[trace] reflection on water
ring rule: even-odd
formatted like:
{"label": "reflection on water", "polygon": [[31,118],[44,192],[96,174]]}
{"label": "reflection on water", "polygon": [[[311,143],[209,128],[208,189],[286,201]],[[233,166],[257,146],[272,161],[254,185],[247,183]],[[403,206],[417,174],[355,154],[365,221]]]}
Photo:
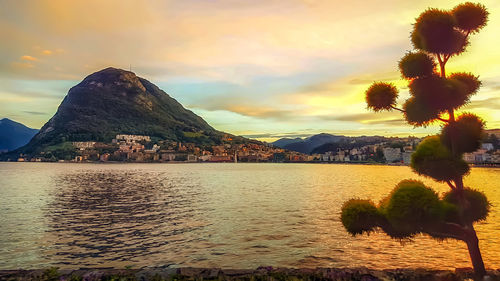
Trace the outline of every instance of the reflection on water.
{"label": "reflection on water", "polygon": [[[415,242],[403,246],[382,234],[352,238],[343,229],[339,220],[340,207],[345,200],[353,196],[380,199],[402,178],[415,177],[407,167],[289,164],[117,164],[109,165],[87,164],[0,163],[0,225],[0,268],[34,268],[52,265],[63,267],[183,266],[239,268],[252,268],[262,265],[297,267],[328,267],[365,266],[378,268],[409,267],[453,268],[470,266],[465,244],[454,241],[437,242],[426,237],[417,237]],[[500,197],[495,190],[500,179],[499,169],[474,169],[466,183],[484,190],[493,204],[493,211],[487,222],[477,225],[486,265],[497,269],[500,265]],[[446,186],[424,180],[440,191],[446,191]]]}
{"label": "reflection on water", "polygon": [[96,260],[104,258],[112,263],[119,262],[131,263],[143,261],[149,257],[169,250],[169,245],[183,243],[196,243],[199,239],[190,238],[190,234],[207,225],[202,215],[206,211],[196,205],[203,200],[201,192],[195,188],[185,188],[165,179],[165,175],[157,172],[117,170],[112,173],[100,171],[87,171],[73,174],[66,174],[56,179],[56,186],[62,187],[55,192],[53,201],[46,210],[46,216],[51,219],[48,225],[52,235],[48,238],[53,247],[48,255],[55,255],[56,261],[60,256],[65,264],[74,264],[74,258],[79,264],[92,265]]}

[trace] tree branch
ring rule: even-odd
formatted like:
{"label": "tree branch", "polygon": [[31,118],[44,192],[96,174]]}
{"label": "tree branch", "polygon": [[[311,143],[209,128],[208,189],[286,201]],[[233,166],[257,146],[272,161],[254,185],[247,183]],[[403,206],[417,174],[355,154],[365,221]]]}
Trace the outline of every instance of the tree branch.
{"label": "tree branch", "polygon": [[441,65],[443,61],[442,60],[440,54],[438,53],[437,55],[438,61],[440,64]]}
{"label": "tree branch", "polygon": [[445,66],[446,62],[443,61],[443,59],[445,55],[444,54],[442,59],[441,56],[438,52],[437,56],[439,63],[441,75],[441,77],[445,78],[446,77],[445,72]]}
{"label": "tree branch", "polygon": [[458,224],[449,222],[445,222],[436,229],[425,229],[425,232],[432,236],[444,238],[453,238],[458,240],[465,241],[465,240],[467,236],[467,229],[464,227]]}
{"label": "tree branch", "polygon": [[397,110],[404,113],[407,111],[404,110],[391,105],[391,108],[395,110]]}
{"label": "tree branch", "polygon": [[448,112],[449,118],[449,122],[453,122],[455,121],[455,117],[454,110],[453,108],[451,109],[449,109]]}
{"label": "tree branch", "polygon": [[[446,64],[448,60],[449,60],[452,55],[453,54],[447,54],[449,55],[444,55],[442,59],[442,61],[439,56],[438,54],[438,59],[440,63]],[[470,31],[467,31],[467,33],[465,35],[463,44],[465,48],[465,45],[467,42],[468,37],[470,33]]]}
{"label": "tree branch", "polygon": [[464,189],[463,178],[460,176],[459,176],[454,180],[456,188],[462,190]]}
{"label": "tree branch", "polygon": [[452,238],[457,240],[464,241],[465,239],[465,237],[464,237],[450,233],[439,232],[433,231],[426,231],[427,233],[433,237],[444,238]]}
{"label": "tree branch", "polygon": [[456,187],[450,182],[452,181],[446,181],[446,182],[453,191]]}

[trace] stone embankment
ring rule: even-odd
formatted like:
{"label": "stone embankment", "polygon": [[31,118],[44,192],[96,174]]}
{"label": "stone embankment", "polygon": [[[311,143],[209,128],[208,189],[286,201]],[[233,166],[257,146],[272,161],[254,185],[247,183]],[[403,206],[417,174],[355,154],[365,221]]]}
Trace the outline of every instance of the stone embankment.
{"label": "stone embankment", "polygon": [[[0,280],[65,280],[69,281],[128,280],[152,280],[156,281],[165,280],[245,280],[252,281],[262,280],[271,281],[292,280],[296,281],[301,280],[317,281],[322,280],[359,280],[363,281],[380,280],[423,280],[427,281],[442,280],[448,281],[463,280],[473,280],[473,274],[472,269],[458,269],[454,271],[417,269],[405,269],[375,270],[363,268],[331,268],[299,269],[260,267],[254,270],[227,269],[211,268],[163,268],[123,269],[111,269],[107,268],[97,269],[61,270],[54,268],[42,270],[0,270]],[[488,271],[488,276],[484,280],[500,281],[500,269]]]}

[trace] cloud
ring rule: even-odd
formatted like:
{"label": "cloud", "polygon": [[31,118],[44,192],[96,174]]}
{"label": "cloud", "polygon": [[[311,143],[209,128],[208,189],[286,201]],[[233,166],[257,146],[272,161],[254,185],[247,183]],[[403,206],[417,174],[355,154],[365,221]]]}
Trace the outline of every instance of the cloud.
{"label": "cloud", "polygon": [[47,115],[47,113],[34,111],[22,111],[25,113],[32,115]]}
{"label": "cloud", "polygon": [[290,110],[276,109],[276,108],[260,106],[248,105],[230,105],[226,110],[237,113],[242,115],[260,118],[270,118],[283,119],[290,118],[294,116],[294,112]]}
{"label": "cloud", "polygon": [[21,60],[32,61],[38,61],[38,59],[32,56],[28,55],[24,55],[20,57]]}
{"label": "cloud", "polygon": [[[398,77],[397,62],[411,47],[408,34],[418,13],[430,6],[449,9],[453,7],[449,0],[433,0],[411,1],[390,0],[370,1],[310,0],[196,1],[46,0],[33,1],[19,0],[3,2],[0,11],[0,33],[5,40],[0,46],[0,77],[7,80],[45,81],[36,85],[22,84],[11,87],[0,84],[0,93],[12,93],[8,98],[48,104],[41,111],[55,110],[61,99],[68,89],[89,74],[109,66],[129,68],[141,76],[163,86],[164,90],[185,105],[197,109],[214,124],[221,124],[220,130],[239,129],[248,125],[257,133],[280,132],[301,132],[306,128],[320,130],[331,128],[358,131],[382,130],[397,131],[397,117],[384,112],[376,116],[355,116],[366,112],[363,92],[372,81],[390,81],[403,90],[408,83]],[[488,79],[490,85],[499,85],[498,59],[500,8],[496,0],[482,0],[491,12],[489,23],[480,34],[473,36],[467,54],[451,58],[447,68],[450,72],[467,70]],[[472,101],[470,109],[491,109],[486,121],[498,120],[498,101]],[[23,112],[31,109],[4,104],[2,110],[33,116]],[[231,126],[229,116],[249,123]],[[63,90],[52,90],[54,84],[66,86]],[[490,86],[487,90],[499,90],[494,86]],[[492,95],[483,95],[482,99],[488,99]]]}
{"label": "cloud", "polygon": [[320,118],[324,120],[335,121],[351,122],[355,122],[363,124],[373,124],[395,126],[403,126],[407,124],[404,119],[399,112],[391,112],[375,113],[371,112],[369,113],[364,113],[343,115],[331,116],[320,116]]}
{"label": "cloud", "polygon": [[256,139],[270,139],[289,138],[293,138],[291,139],[298,138],[305,138],[311,136],[315,134],[307,133],[302,133],[293,132],[289,133],[273,134],[272,133],[252,134],[243,135],[243,137],[251,138]]}
{"label": "cloud", "polygon": [[349,79],[349,84],[356,85],[364,85],[373,83],[374,81],[383,82],[392,82],[400,79],[401,78],[395,75],[394,75],[396,71],[392,71],[388,73],[379,73],[375,74],[365,75],[365,77],[358,78],[354,78],[350,80]]}
{"label": "cloud", "polygon": [[466,109],[470,110],[471,109],[485,109],[500,110],[500,97],[492,97],[482,100],[474,100],[470,102],[471,103],[466,106]]}
{"label": "cloud", "polygon": [[298,119],[301,113],[293,110],[284,109],[278,106],[275,107],[267,105],[260,105],[251,100],[245,101],[240,98],[235,98],[225,97],[223,98],[213,98],[205,100],[201,103],[188,105],[191,108],[196,108],[213,111],[223,110],[239,114],[244,116],[253,117],[261,119],[274,119],[283,120]]}

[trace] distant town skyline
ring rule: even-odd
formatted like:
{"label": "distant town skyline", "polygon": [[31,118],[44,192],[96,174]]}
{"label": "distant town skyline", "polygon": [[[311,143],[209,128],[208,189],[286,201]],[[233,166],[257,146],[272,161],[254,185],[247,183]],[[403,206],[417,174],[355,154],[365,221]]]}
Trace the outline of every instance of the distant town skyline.
{"label": "distant town skyline", "polygon": [[[408,97],[406,82],[400,78],[396,63],[411,47],[409,36],[414,20],[427,7],[450,9],[463,1],[438,0],[408,1],[387,0],[373,1],[255,1],[64,1],[60,0],[22,1],[7,0],[0,3],[0,31],[4,39],[0,47],[0,119],[6,117],[37,129],[50,119],[70,88],[95,71],[111,66],[132,71],[156,84],[186,107],[202,117],[214,128],[230,133],[268,141],[283,137],[303,137],[323,132],[347,135],[422,136],[438,132],[438,125],[414,129],[405,123],[398,112],[371,113],[366,110],[364,91],[372,81],[391,81],[401,89],[400,104]],[[472,36],[467,52],[461,56],[451,58],[447,68],[448,72],[465,71],[479,75],[483,85],[479,93],[463,111],[472,111],[484,118],[489,129],[500,128],[500,54],[497,50],[500,43],[500,2],[495,0],[474,1],[485,5],[490,12],[489,23],[480,33]]]}

